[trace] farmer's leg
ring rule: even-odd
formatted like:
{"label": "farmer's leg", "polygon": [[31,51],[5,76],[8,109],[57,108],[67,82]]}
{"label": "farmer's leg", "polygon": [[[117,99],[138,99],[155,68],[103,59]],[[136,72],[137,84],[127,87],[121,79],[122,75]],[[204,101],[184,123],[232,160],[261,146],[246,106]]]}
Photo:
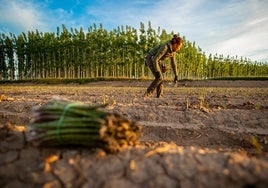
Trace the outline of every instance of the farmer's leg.
{"label": "farmer's leg", "polygon": [[163,97],[163,90],[164,86],[162,81],[157,87],[157,98]]}
{"label": "farmer's leg", "polygon": [[154,92],[154,91],[159,85],[160,84],[162,83],[162,79],[163,77],[162,76],[158,77],[155,76],[155,78],[152,83],[151,83],[147,89],[147,94],[150,95]]}
{"label": "farmer's leg", "polygon": [[156,74],[156,72],[155,68],[153,64],[152,57],[153,56],[149,55],[146,58],[146,63],[153,74],[155,78],[154,80],[147,89],[146,93],[145,91],[145,96],[150,96],[162,81],[163,77],[162,72],[160,72],[160,78],[159,75]]}

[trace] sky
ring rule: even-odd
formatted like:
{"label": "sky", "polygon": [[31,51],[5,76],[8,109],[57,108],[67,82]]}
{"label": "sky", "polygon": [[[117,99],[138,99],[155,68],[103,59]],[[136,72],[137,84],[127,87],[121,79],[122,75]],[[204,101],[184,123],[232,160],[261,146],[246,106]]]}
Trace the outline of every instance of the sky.
{"label": "sky", "polygon": [[111,30],[120,26],[130,26],[139,29],[142,21],[146,26],[150,20],[153,29],[164,29],[168,32],[180,33],[181,36],[185,36],[187,40],[194,42],[201,48],[206,55],[213,54],[228,56],[226,55],[248,58],[253,61],[268,62],[268,0],[0,0],[0,33],[10,34],[10,32],[17,35],[23,32],[34,31],[37,29],[42,32],[56,32],[56,28],[63,24],[68,28],[83,28],[85,32],[88,27],[93,25],[93,23],[102,24],[104,29]]}

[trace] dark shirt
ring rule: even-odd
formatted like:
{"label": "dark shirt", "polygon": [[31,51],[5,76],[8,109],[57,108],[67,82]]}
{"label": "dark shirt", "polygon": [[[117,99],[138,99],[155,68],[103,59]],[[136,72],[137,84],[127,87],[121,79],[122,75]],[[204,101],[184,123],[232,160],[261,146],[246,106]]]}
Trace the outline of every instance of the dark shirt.
{"label": "dark shirt", "polygon": [[161,70],[160,66],[161,62],[162,61],[168,58],[170,58],[171,62],[171,64],[173,71],[175,75],[178,75],[177,70],[176,54],[177,53],[172,51],[172,46],[171,41],[168,41],[155,47],[149,51],[149,54],[153,56],[153,61],[155,69],[160,72]]}

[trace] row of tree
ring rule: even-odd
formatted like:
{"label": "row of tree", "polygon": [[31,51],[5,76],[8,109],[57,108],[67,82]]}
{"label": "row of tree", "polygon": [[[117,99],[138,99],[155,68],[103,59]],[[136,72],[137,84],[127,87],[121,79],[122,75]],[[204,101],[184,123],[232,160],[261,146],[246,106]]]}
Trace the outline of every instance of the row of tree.
{"label": "row of tree", "polygon": [[[144,59],[149,49],[162,42],[171,39],[174,33],[168,33],[163,29],[154,30],[149,22],[146,28],[144,23],[140,23],[139,30],[129,26],[122,26],[109,32],[100,25],[94,24],[88,28],[86,32],[82,28],[78,29],[68,29],[63,25],[57,28],[56,33],[50,32],[29,31],[28,33],[22,33],[17,36],[11,33],[10,35],[0,34],[0,79],[8,80],[34,78],[77,78],[110,77],[143,78],[152,75],[144,65]],[[268,75],[268,64],[265,62],[253,62],[249,59],[240,57],[232,57],[214,54],[207,57],[200,47],[196,46],[195,42],[190,42],[184,37],[184,45],[177,55],[179,78],[206,78],[226,76],[263,76]],[[167,77],[173,76],[172,73],[168,73]]]}

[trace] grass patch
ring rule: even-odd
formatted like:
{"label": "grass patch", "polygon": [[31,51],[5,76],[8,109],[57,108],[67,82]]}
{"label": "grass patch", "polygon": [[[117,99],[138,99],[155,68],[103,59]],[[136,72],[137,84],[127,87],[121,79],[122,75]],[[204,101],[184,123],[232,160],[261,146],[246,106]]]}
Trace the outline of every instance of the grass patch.
{"label": "grass patch", "polygon": [[57,79],[52,78],[40,79],[31,79],[13,80],[0,80],[0,84],[8,84],[21,83],[25,83],[42,84],[69,84],[73,83],[80,84],[84,84],[92,82],[103,81],[124,81],[141,80],[146,80],[144,79],[138,79],[120,78],[110,78],[100,77],[98,78],[89,78],[75,79],[71,79],[55,78]]}
{"label": "grass patch", "polygon": [[241,76],[230,76],[228,77],[217,77],[207,79],[209,80],[228,80],[232,81],[239,80],[247,80],[252,81],[250,80],[260,81],[264,81],[268,80],[268,76],[243,76],[245,77]]}
{"label": "grass patch", "polygon": [[[5,84],[24,83],[43,84],[68,84],[73,83],[80,84],[84,84],[92,82],[105,81],[141,81],[152,80],[152,77],[151,79],[147,78],[141,78],[135,79],[129,78],[125,78],[119,77],[121,78],[101,77],[97,77],[99,78],[87,78],[75,79],[53,78],[35,79],[31,79],[11,80],[0,80],[0,84]],[[206,79],[204,80],[229,80],[231,81],[240,80],[253,81],[251,80],[260,81],[266,81],[268,80],[268,76],[261,76],[263,77],[255,76],[252,76],[248,77],[217,77]],[[184,79],[179,80],[179,82],[188,81],[197,81],[194,79],[182,78]],[[201,80],[203,79],[199,79],[197,80]]]}

